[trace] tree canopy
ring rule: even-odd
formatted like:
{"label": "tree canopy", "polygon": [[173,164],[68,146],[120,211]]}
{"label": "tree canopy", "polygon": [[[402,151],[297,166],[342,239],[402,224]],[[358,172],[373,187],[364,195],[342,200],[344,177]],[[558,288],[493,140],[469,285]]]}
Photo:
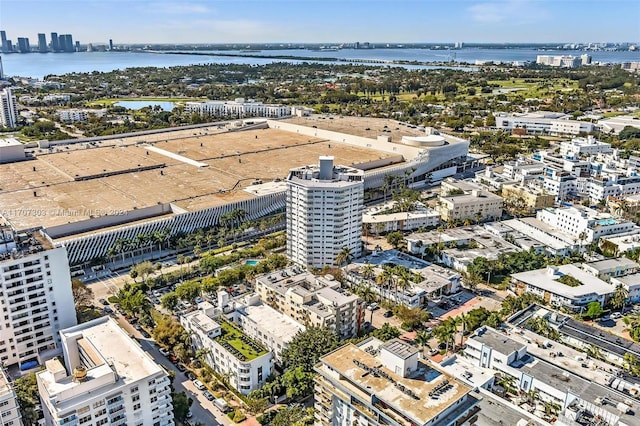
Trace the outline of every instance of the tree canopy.
{"label": "tree canopy", "polygon": [[339,346],[339,340],[337,334],[325,327],[310,327],[303,331],[297,333],[293,338],[286,349],[282,353],[282,358],[284,366],[288,369],[302,367],[303,371],[308,372],[313,371],[313,367],[318,361],[321,356],[330,352]]}

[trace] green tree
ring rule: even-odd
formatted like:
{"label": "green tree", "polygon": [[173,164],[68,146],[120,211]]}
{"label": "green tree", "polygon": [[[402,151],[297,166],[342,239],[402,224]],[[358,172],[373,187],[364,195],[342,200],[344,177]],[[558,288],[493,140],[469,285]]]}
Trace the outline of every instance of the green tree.
{"label": "green tree", "polygon": [[624,354],[624,358],[623,367],[630,375],[638,377],[640,376],[640,359],[631,353],[628,352]]}
{"label": "green tree", "polygon": [[421,349],[424,349],[427,345],[428,347],[428,343],[431,338],[431,333],[430,333],[425,330],[422,330],[418,331],[414,340],[415,343],[419,345]]}
{"label": "green tree", "polygon": [[635,314],[626,315],[623,319],[624,323],[629,326],[629,333],[631,338],[636,341],[640,341],[640,314],[634,313]]}
{"label": "green tree", "polygon": [[72,279],[72,293],[75,307],[76,311],[86,308],[92,305],[94,295],[92,289],[88,288],[83,282],[77,279]]}
{"label": "green tree", "polygon": [[122,287],[115,296],[120,307],[122,309],[129,314],[137,317],[142,311],[147,311],[150,307],[149,302],[141,290],[131,286]]}
{"label": "green tree", "polygon": [[171,311],[175,309],[176,308],[179,301],[179,298],[175,292],[170,292],[168,293],[167,293],[161,297],[161,305],[166,309]]}
{"label": "green tree", "polygon": [[278,413],[271,422],[271,426],[313,426],[314,422],[314,408],[305,408],[296,406],[294,407],[285,407],[279,410]]}
{"label": "green tree", "polygon": [[177,419],[181,421],[185,419],[193,402],[192,398],[188,397],[186,393],[184,392],[174,393],[171,394],[173,402],[174,415]]}
{"label": "green tree", "polygon": [[348,264],[353,260],[353,254],[351,253],[351,249],[348,247],[344,246],[341,250],[336,257],[336,264],[340,266],[344,265],[345,263]]}
{"label": "green tree", "polygon": [[14,387],[16,394],[18,403],[22,417],[22,421],[25,426],[33,426],[37,425],[38,419],[38,414],[35,406],[39,404],[39,396],[35,373],[30,373],[19,378],[14,381]]}
{"label": "green tree", "polygon": [[430,313],[420,307],[410,308],[404,305],[400,305],[396,310],[396,316],[403,322],[403,326],[407,328],[412,330],[422,325],[426,321],[431,317]]}
{"label": "green tree", "polygon": [[386,239],[388,243],[397,249],[401,244],[404,238],[403,233],[399,231],[395,231],[388,234]]}
{"label": "green tree", "polygon": [[337,348],[339,344],[339,340],[337,334],[325,327],[314,327],[313,326],[296,334],[291,341],[288,346],[282,353],[282,358],[285,368],[290,369],[298,367],[302,367],[303,371],[309,372],[313,371],[313,367],[318,361],[321,356],[326,354]]}
{"label": "green tree", "polygon": [[373,336],[383,341],[387,341],[400,336],[401,332],[397,328],[392,326],[388,323],[384,323],[381,328],[377,329],[372,332]]}
{"label": "green tree", "polygon": [[314,387],[314,373],[309,371],[304,371],[303,367],[299,366],[298,367],[286,370],[282,376],[281,381],[286,390],[287,397],[291,399],[299,399],[312,394]]}
{"label": "green tree", "polygon": [[600,303],[596,301],[595,301],[588,303],[586,312],[582,315],[585,318],[594,319],[600,317],[603,313],[604,312]]}
{"label": "green tree", "polygon": [[625,305],[626,305],[629,294],[628,290],[621,284],[618,284],[615,289],[614,295],[611,301],[611,305],[615,308],[624,310]]}

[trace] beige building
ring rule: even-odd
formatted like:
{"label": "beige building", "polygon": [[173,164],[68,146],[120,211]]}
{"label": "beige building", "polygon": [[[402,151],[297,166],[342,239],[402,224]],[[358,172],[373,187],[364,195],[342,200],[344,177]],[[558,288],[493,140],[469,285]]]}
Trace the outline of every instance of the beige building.
{"label": "beige building", "polygon": [[399,339],[393,339],[384,343],[376,338],[370,338],[356,345],[348,344],[322,357],[315,368],[317,373],[314,399],[316,412],[315,425],[327,426],[334,425],[363,426],[367,425],[421,426],[470,425],[477,419],[473,416],[478,410],[477,405],[479,401],[473,394],[471,387],[463,383],[434,365],[421,359],[417,348]]}
{"label": "beige building", "polygon": [[16,393],[12,386],[9,382],[3,370],[0,369],[0,425],[5,426],[21,426],[22,424]]}
{"label": "beige building", "polygon": [[477,221],[494,220],[502,217],[503,201],[502,197],[498,196],[487,191],[477,189],[473,189],[470,193],[459,194],[448,196],[441,196],[439,200],[439,209],[443,221],[458,220],[464,220],[468,219]]}
{"label": "beige building", "polygon": [[259,276],[255,279],[256,291],[264,303],[288,316],[306,327],[314,326],[323,327],[336,331],[340,338],[348,338],[356,336],[363,317],[363,303],[359,297],[342,289],[340,283],[329,275],[324,277],[316,276],[297,267],[293,266],[282,270]]}
{"label": "beige building", "polygon": [[512,198],[517,199],[521,199],[524,207],[530,210],[538,210],[547,207],[553,207],[555,199],[555,195],[547,193],[541,189],[520,184],[506,184],[502,186],[502,198],[507,199]]}

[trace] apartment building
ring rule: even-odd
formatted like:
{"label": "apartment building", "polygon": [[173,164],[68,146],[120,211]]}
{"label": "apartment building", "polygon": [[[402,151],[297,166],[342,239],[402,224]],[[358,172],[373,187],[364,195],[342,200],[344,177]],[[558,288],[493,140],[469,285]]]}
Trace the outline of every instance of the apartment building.
{"label": "apartment building", "polygon": [[472,189],[469,193],[465,193],[457,195],[439,196],[439,210],[443,221],[460,220],[482,221],[498,219],[502,217],[503,205],[503,201],[502,197],[480,189]]}
{"label": "apartment building", "polygon": [[21,415],[16,393],[12,385],[9,381],[3,369],[0,369],[0,425],[5,426],[22,426]]}
{"label": "apartment building", "polygon": [[358,344],[348,344],[322,357],[315,368],[317,373],[315,389],[315,424],[324,426],[335,425],[365,426],[372,425],[390,425],[397,426],[416,425],[423,426],[430,425],[437,426],[454,425],[465,426],[473,423],[479,400],[473,395],[471,387],[459,381],[438,367],[421,359],[417,348],[399,339],[392,339],[384,343],[376,338],[370,338]]}
{"label": "apartment building", "polygon": [[9,226],[0,226],[0,301],[4,308],[4,319],[0,324],[0,361],[6,365],[18,364],[22,370],[32,368],[59,354],[61,341],[57,331],[77,324],[71,287],[71,280],[65,247],[54,248],[46,238],[38,231],[27,233],[15,233]]}
{"label": "apartment building", "polygon": [[589,243],[597,241],[604,236],[625,235],[629,235],[638,233],[638,227],[633,222],[612,217],[610,214],[604,213],[582,206],[571,206],[573,207],[555,208],[546,208],[537,212],[537,219],[561,231],[573,236],[578,240]]}
{"label": "apartment building", "polygon": [[586,137],[574,138],[570,141],[560,142],[560,155],[566,158],[576,159],[581,156],[588,156],[600,153],[611,153],[613,150],[610,144],[596,140],[592,135]]}
{"label": "apartment building", "polygon": [[12,92],[11,88],[6,87],[0,91],[0,127],[4,127],[11,128],[16,127],[18,120],[18,107],[15,95]]}
{"label": "apartment building", "polygon": [[363,303],[359,297],[340,288],[341,284],[330,275],[323,277],[313,275],[294,266],[289,268],[259,276],[255,278],[256,291],[264,303],[281,312],[301,324],[306,326],[327,327],[337,333],[340,338],[350,338],[356,336],[360,325],[363,320]]}
{"label": "apartment building", "polygon": [[414,230],[421,228],[437,227],[440,223],[440,213],[435,210],[425,206],[422,203],[416,202],[411,210],[404,212],[400,212],[395,210],[397,203],[394,201],[368,208],[363,215],[363,223],[369,234],[373,233],[377,234],[385,232]]}
{"label": "apartment building", "polygon": [[153,426],[174,426],[174,420],[170,381],[166,371],[153,360],[112,318],[105,316],[61,331],[64,360],[64,364],[57,358],[47,361],[45,370],[38,372],[36,376],[46,426],[69,425],[98,426],[102,425]]}
{"label": "apartment building", "polygon": [[502,186],[502,198],[507,199],[512,198],[522,200],[524,207],[532,211],[539,210],[546,207],[553,207],[555,200],[555,195],[546,192],[542,189],[534,186],[519,184],[506,184]]}
{"label": "apartment building", "polygon": [[362,250],[362,218],[364,198],[364,171],[350,167],[334,165],[332,156],[321,156],[318,165],[311,165],[292,169],[287,177],[286,214],[287,254],[292,261],[304,266],[321,267],[328,265],[335,265],[338,254],[346,247],[354,258],[360,257]]}
{"label": "apartment building", "polygon": [[563,307],[575,312],[579,312],[585,309],[590,302],[599,302],[603,307],[615,292],[615,287],[573,264],[558,266],[549,266],[545,268],[513,274],[511,280],[511,290],[517,294],[532,293],[542,298],[549,304],[554,306]]}
{"label": "apartment building", "polygon": [[273,372],[273,354],[260,344],[243,333],[241,329],[223,315],[217,316],[215,320],[210,316],[214,312],[213,305],[205,304],[200,310],[189,313],[180,317],[180,322],[188,332],[192,332],[191,341],[192,346],[195,351],[201,350],[205,351],[205,362],[218,373],[229,378],[229,384],[245,395],[260,387],[266,382],[266,378]]}
{"label": "apartment building", "polygon": [[87,121],[91,117],[104,117],[106,114],[106,109],[66,109],[64,110],[58,110],[58,116],[59,120],[65,122],[74,122]]}
{"label": "apartment building", "polygon": [[597,131],[597,127],[594,123],[569,119],[570,116],[565,114],[546,111],[537,111],[529,113],[499,113],[495,114],[496,122],[496,128],[500,130],[509,131],[516,129],[522,129],[528,134],[572,135],[577,135],[581,133],[587,133]]}
{"label": "apartment building", "polygon": [[237,118],[252,117],[278,118],[292,115],[291,107],[277,104],[265,104],[250,100],[246,101],[242,98],[237,98],[233,101],[189,102],[185,103],[185,112],[191,114],[195,113],[203,116],[218,117],[233,117]]}

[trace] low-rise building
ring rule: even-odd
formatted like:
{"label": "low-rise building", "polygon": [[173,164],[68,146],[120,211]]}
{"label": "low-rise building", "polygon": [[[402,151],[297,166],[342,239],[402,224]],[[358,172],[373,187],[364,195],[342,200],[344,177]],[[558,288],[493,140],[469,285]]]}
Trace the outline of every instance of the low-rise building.
{"label": "low-rise building", "polygon": [[251,100],[246,101],[242,98],[237,98],[233,101],[218,101],[196,102],[185,102],[185,112],[191,114],[195,113],[203,116],[218,117],[232,117],[236,118],[253,117],[279,118],[291,115],[291,107],[277,104],[266,104]]}
{"label": "low-rise building", "polygon": [[166,371],[160,366],[109,317],[106,316],[60,331],[63,342],[64,365],[58,358],[46,361],[46,369],[35,374],[46,426],[69,425],[146,425],[171,426],[175,424],[174,420],[170,381]]}
{"label": "low-rise building", "polygon": [[22,425],[20,408],[18,402],[16,393],[14,388],[6,376],[4,369],[0,369],[0,423],[4,426],[20,426]]}
{"label": "low-rise building", "polygon": [[59,110],[58,113],[59,120],[65,122],[74,122],[87,121],[91,117],[104,117],[106,114],[106,109],[66,109],[64,110]]}
{"label": "low-rise building", "polygon": [[560,155],[566,158],[577,159],[583,156],[589,156],[601,153],[611,153],[613,150],[610,144],[596,140],[594,136],[590,135],[587,137],[582,137],[574,138],[570,141],[560,142]]}
{"label": "low-rise building", "polygon": [[316,276],[297,267],[292,267],[262,275],[255,278],[256,291],[263,302],[307,327],[311,326],[326,327],[334,331],[342,338],[348,338],[356,336],[363,319],[363,303],[358,296],[341,289],[341,284],[332,276]]}
{"label": "low-rise building", "polygon": [[374,338],[370,338],[356,345],[349,344],[321,357],[315,368],[317,374],[315,392],[316,424],[325,426],[334,425],[352,425],[381,424],[397,426],[414,425],[422,426],[466,425],[477,411],[478,398],[472,393],[472,388],[435,366],[420,359],[418,349],[399,339],[393,339],[384,343]]}
{"label": "low-rise building", "polygon": [[640,128],[640,117],[625,115],[622,115],[613,117],[599,120],[598,123],[604,133],[611,134],[619,134],[624,128],[628,126],[638,128]]}
{"label": "low-rise building", "polygon": [[474,360],[475,365],[485,368],[495,368],[496,365],[510,365],[524,358],[527,354],[527,346],[514,340],[490,327],[484,326],[475,331],[474,335],[466,341],[464,352],[467,356]]}
{"label": "low-rise building", "polygon": [[522,200],[523,206],[530,211],[535,211],[547,207],[553,207],[555,200],[555,196],[552,194],[545,191],[541,188],[521,184],[506,184],[502,186],[502,197],[506,200],[511,199],[509,198]]}
{"label": "low-rise building", "polygon": [[516,129],[522,129],[528,134],[572,135],[577,135],[581,133],[589,133],[597,130],[597,126],[593,123],[585,121],[570,120],[571,116],[566,114],[546,111],[538,111],[529,113],[495,113],[496,128],[500,130],[509,131]]}
{"label": "low-rise building", "polygon": [[559,307],[564,307],[572,311],[580,312],[591,302],[599,302],[603,307],[612,296],[615,290],[613,286],[573,264],[558,266],[550,266],[540,269],[512,274],[511,289],[517,294],[529,293],[537,295],[551,305]]}
{"label": "low-rise building", "polygon": [[523,250],[528,251],[533,248],[537,253],[544,252],[550,256],[566,256],[583,251],[584,241],[579,241],[573,236],[557,229],[533,217],[522,217],[524,218],[510,219],[500,223],[512,230],[510,241],[512,242]]}
{"label": "low-rise building", "polygon": [[482,221],[498,219],[502,217],[503,201],[502,197],[481,189],[479,186],[469,182],[446,180],[442,185],[438,204],[440,213],[443,221],[459,220]]}
{"label": "low-rise building", "polygon": [[399,230],[403,231],[424,228],[437,227],[440,223],[440,213],[433,209],[426,207],[421,203],[415,203],[414,207],[410,210],[401,212],[394,209],[398,204],[396,201],[379,205],[373,206],[365,210],[363,217],[363,225],[367,228],[369,233],[375,233],[390,232]]}
{"label": "low-rise building", "polygon": [[614,278],[618,278],[624,276],[637,273],[640,268],[639,264],[630,259],[624,258],[612,258],[608,259],[583,263],[581,268],[604,281],[609,282]]}
{"label": "low-rise building", "polygon": [[640,230],[633,222],[626,220],[612,217],[610,214],[598,212],[597,210],[581,206],[571,206],[573,207],[555,208],[546,208],[538,212],[536,216],[539,220],[557,229],[573,236],[578,240],[589,243],[597,241],[604,236],[627,235],[637,234]]}
{"label": "low-rise building", "polygon": [[201,306],[201,310],[189,313],[180,317],[180,322],[187,331],[192,332],[191,343],[194,349],[203,351],[205,362],[219,374],[229,378],[229,384],[245,395],[262,386],[273,370],[273,354],[259,343],[247,336],[230,320],[223,315],[218,316],[215,320],[207,314],[213,312],[213,306]]}

